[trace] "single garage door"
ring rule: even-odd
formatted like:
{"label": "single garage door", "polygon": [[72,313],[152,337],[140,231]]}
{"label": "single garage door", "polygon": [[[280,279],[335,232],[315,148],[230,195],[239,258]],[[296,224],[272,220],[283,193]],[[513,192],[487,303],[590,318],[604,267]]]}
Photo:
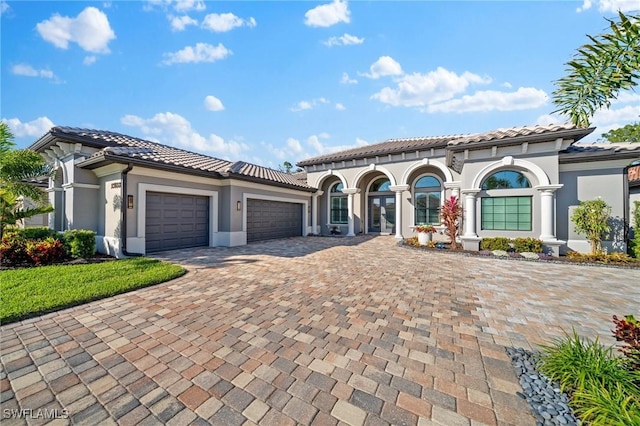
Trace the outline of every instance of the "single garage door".
{"label": "single garage door", "polygon": [[253,199],[248,199],[247,204],[247,242],[289,237],[302,235],[302,204]]}
{"label": "single garage door", "polygon": [[209,197],[167,193],[147,192],[146,201],[146,224],[145,228],[146,238],[146,251],[150,252],[200,246],[207,246],[209,242]]}

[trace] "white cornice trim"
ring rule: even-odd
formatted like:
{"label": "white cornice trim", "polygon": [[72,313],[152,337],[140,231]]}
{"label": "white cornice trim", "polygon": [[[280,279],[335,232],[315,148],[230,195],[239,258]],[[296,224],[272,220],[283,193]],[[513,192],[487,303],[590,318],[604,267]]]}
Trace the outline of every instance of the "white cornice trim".
{"label": "white cornice trim", "polygon": [[68,183],[61,186],[65,189],[74,188],[97,189],[100,189],[100,185],[93,184],[75,183]]}
{"label": "white cornice trim", "polygon": [[95,175],[100,178],[109,175],[117,173],[119,173],[124,170],[125,170],[127,166],[122,164],[110,164],[105,166],[97,168],[93,170],[92,170]]}
{"label": "white cornice trim", "polygon": [[559,163],[559,172],[586,171],[595,170],[618,169],[622,174],[622,169],[629,165],[631,161],[629,158],[614,160],[597,161],[593,161],[577,163]]}

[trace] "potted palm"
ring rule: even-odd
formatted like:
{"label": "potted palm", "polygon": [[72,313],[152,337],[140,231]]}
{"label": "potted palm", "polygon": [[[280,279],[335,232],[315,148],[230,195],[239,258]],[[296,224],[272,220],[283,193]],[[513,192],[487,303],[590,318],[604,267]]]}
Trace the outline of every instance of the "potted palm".
{"label": "potted palm", "polygon": [[420,245],[427,245],[432,239],[432,234],[436,232],[436,228],[431,225],[417,225],[413,228],[418,234],[418,241]]}

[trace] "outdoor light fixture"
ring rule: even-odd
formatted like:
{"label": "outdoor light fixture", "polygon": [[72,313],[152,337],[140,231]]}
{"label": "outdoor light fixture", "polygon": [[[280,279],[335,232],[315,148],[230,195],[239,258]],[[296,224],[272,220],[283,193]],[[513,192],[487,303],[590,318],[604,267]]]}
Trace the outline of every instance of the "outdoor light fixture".
{"label": "outdoor light fixture", "polygon": [[127,195],[127,208],[129,209],[133,209],[134,207],[134,196],[132,195]]}
{"label": "outdoor light fixture", "polygon": [[242,207],[242,205],[241,201],[237,201],[237,211],[241,211]]}

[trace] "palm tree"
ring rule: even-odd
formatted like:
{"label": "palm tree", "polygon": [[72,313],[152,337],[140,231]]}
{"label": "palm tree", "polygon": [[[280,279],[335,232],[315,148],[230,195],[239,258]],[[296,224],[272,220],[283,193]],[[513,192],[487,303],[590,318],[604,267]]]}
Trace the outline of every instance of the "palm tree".
{"label": "palm tree", "polygon": [[[39,154],[29,150],[16,150],[12,132],[6,123],[0,123],[0,237],[1,239],[7,226],[14,225],[20,220],[37,215],[52,212],[53,208],[49,206],[46,195],[42,189],[32,184],[34,180],[47,176],[51,173],[51,169]],[[35,208],[21,208],[21,197],[29,198],[37,204]]]}
{"label": "palm tree", "polygon": [[608,108],[621,90],[626,90],[635,87],[640,79],[640,14],[626,16],[619,11],[619,21],[608,20],[611,32],[588,37],[592,42],[578,48],[573,60],[567,63],[567,75],[555,82],[557,88],[553,93],[553,102],[559,108],[555,111],[569,116],[573,124],[580,127],[589,127],[591,118],[597,110],[604,107]]}

